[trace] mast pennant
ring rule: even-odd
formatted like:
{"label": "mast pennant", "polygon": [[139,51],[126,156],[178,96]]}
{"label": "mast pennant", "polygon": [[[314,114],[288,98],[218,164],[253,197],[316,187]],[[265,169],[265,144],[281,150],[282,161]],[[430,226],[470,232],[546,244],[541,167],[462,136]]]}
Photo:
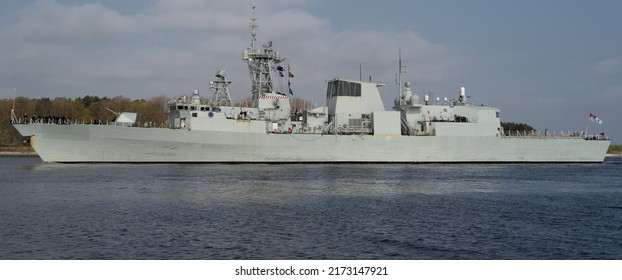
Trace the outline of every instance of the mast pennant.
{"label": "mast pennant", "polygon": [[594,114],[590,112],[589,115],[589,117],[590,121],[598,123],[600,126],[603,122],[603,121],[595,115]]}

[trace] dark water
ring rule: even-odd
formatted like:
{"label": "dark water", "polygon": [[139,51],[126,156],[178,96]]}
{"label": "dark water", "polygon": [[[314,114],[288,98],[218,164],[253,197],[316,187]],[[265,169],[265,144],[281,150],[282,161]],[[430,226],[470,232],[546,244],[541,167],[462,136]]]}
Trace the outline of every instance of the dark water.
{"label": "dark water", "polygon": [[0,259],[622,259],[622,158],[608,158],[604,164],[418,165],[266,165],[94,164],[42,164],[37,157],[0,157]]}

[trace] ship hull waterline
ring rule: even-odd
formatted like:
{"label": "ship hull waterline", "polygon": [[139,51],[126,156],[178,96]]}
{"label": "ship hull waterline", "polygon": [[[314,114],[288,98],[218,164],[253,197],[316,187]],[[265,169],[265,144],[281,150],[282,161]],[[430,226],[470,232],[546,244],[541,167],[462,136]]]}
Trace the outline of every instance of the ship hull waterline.
{"label": "ship hull waterline", "polygon": [[395,163],[503,163],[522,162],[596,163],[603,162],[610,141],[589,141],[579,138],[523,138],[456,136],[347,135],[248,133],[157,128],[144,128],[103,125],[14,124],[22,136],[30,137],[30,143],[44,162],[74,163],[83,162],[137,163],[185,162],[190,163]]}

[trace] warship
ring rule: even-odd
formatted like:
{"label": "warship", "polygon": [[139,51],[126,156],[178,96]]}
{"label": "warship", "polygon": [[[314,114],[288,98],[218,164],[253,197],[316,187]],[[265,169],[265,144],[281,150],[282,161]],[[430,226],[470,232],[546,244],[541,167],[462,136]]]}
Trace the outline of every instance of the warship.
{"label": "warship", "polygon": [[143,163],[408,163],[570,163],[603,163],[610,141],[604,134],[591,135],[581,132],[558,133],[531,131],[506,131],[502,128],[499,109],[470,103],[464,87],[457,87],[456,99],[433,100],[429,95],[421,96],[414,94],[410,83],[401,81],[402,67],[400,58],[398,81],[401,89],[392,110],[386,110],[378,90],[383,84],[337,78],[327,81],[326,104],[322,107],[291,110],[289,79],[292,75],[287,60],[274,50],[272,42],[256,47],[257,19],[253,16],[251,20],[251,44],[243,53],[242,58],[248,65],[250,75],[252,104],[245,106],[234,106],[227,87],[231,84],[224,70],[217,71],[215,80],[209,83],[214,94],[211,99],[203,100],[197,89],[190,95],[178,98],[168,104],[169,124],[165,127],[154,127],[136,124],[136,113],[126,112],[119,114],[114,122],[106,124],[80,123],[66,119],[19,119],[12,113],[12,124],[34,149],[44,162],[74,163],[78,162]]}

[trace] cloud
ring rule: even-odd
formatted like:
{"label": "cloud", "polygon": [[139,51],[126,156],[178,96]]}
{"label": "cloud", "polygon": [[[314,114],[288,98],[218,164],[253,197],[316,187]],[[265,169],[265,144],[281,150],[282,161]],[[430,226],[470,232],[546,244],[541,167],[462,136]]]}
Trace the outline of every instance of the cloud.
{"label": "cloud", "polygon": [[24,11],[22,19],[8,30],[25,43],[42,44],[63,44],[90,43],[116,39],[133,34],[139,31],[141,21],[140,16],[128,17],[122,15],[115,11],[109,10],[98,4],[85,4],[77,6],[65,6],[53,1],[38,1]]}
{"label": "cloud", "polygon": [[[249,26],[250,6],[235,1],[159,0],[131,15],[94,3],[65,5],[52,0],[41,0],[23,9],[19,20],[9,26],[0,26],[0,36],[11,39],[0,45],[0,64],[7,66],[0,70],[0,85],[6,84],[20,88],[20,93],[33,97],[48,96],[118,95],[122,94],[132,98],[146,98],[157,95],[173,96],[201,87],[203,93],[208,92],[207,83],[218,69],[226,69],[234,83],[231,89],[233,98],[242,99],[250,93],[247,68],[241,59],[241,53],[250,43]],[[298,97],[320,99],[325,89],[324,80],[336,77],[358,79],[359,63],[363,64],[363,77],[373,76],[373,80],[391,84],[397,71],[397,49],[401,47],[408,75],[419,83],[439,83],[462,69],[460,61],[450,48],[425,40],[412,30],[380,31],[335,31],[329,20],[300,9],[307,1],[263,0],[256,12],[259,22],[258,45],[272,40],[276,49],[289,58],[296,77],[292,82]]]}
{"label": "cloud", "polygon": [[190,0],[182,1],[160,0],[153,7],[148,10],[149,17],[148,20],[154,28],[196,30],[219,30],[223,31],[236,30],[241,30],[248,27],[248,23],[241,17],[244,13],[248,14],[249,8],[247,4],[241,6],[239,2],[231,1],[212,1]]}
{"label": "cloud", "polygon": [[611,74],[615,74],[621,71],[622,69],[622,58],[620,57],[611,57],[613,58],[609,58],[596,62],[593,67],[596,71],[600,73]]}

